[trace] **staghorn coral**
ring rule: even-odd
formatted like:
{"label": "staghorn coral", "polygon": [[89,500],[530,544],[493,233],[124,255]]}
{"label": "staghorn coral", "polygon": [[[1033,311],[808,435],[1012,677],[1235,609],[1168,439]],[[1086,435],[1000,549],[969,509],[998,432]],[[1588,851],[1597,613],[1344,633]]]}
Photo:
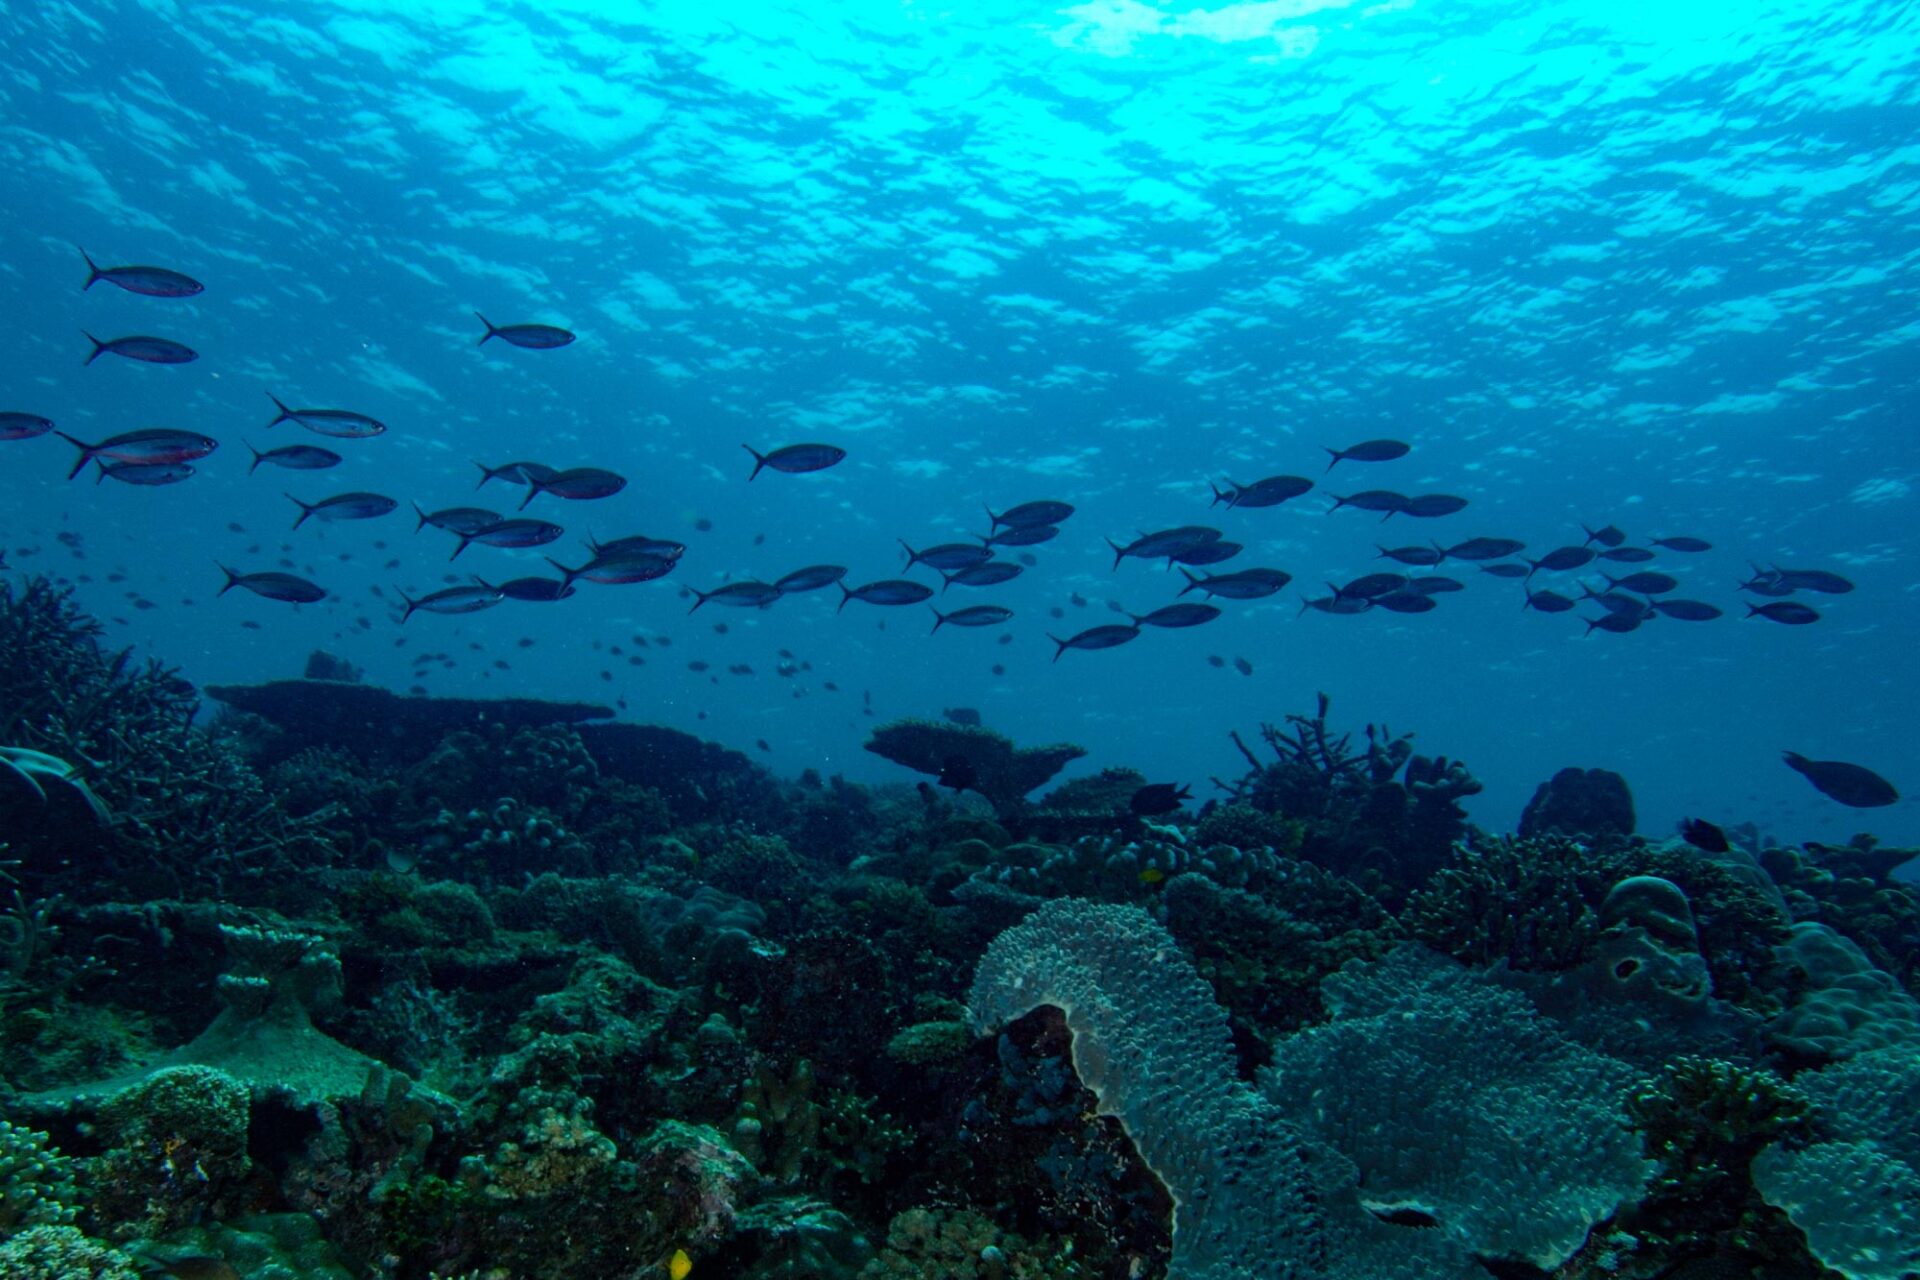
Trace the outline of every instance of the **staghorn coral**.
{"label": "staghorn coral", "polygon": [[0,1274],[11,1280],[140,1280],[141,1275],[128,1255],[88,1237],[72,1226],[44,1225],[28,1229],[0,1243]]}
{"label": "staghorn coral", "polygon": [[1068,743],[1036,748],[1019,748],[1002,735],[979,726],[907,719],[877,727],[865,744],[865,749],[894,763],[938,778],[952,760],[964,761],[974,775],[973,789],[986,799],[1003,823],[1023,813],[1026,795],[1046,783],[1070,762],[1086,754],[1084,749]]}
{"label": "staghorn coral", "polygon": [[70,1224],[76,1219],[79,1197],[70,1160],[45,1147],[49,1136],[0,1119],[0,1240],[32,1226]]}

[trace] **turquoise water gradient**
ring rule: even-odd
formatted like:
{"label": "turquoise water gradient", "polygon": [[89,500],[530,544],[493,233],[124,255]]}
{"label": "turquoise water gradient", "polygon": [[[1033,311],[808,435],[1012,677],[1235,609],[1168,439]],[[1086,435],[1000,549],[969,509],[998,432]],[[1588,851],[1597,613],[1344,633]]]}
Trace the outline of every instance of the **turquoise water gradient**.
{"label": "turquoise water gradient", "polygon": [[[1563,764],[1616,767],[1634,784],[1648,830],[1688,813],[1760,820],[1786,837],[1920,839],[1913,806],[1863,816],[1824,801],[1778,763],[1779,749],[1860,761],[1919,793],[1915,494],[1920,465],[1920,4],[1629,4],[1424,1],[1376,4],[168,4],[0,4],[0,398],[86,439],[144,426],[194,426],[225,442],[191,483],[157,491],[63,479],[72,451],[54,437],[0,445],[0,536],[12,567],[88,575],[82,594],[124,636],[211,682],[289,674],[324,646],[398,687],[597,699],[743,747],[779,769],[901,777],[859,749],[873,722],[964,704],[1019,739],[1081,741],[1093,766],[1129,763],[1197,787],[1239,766],[1227,736],[1332,694],[1335,720],[1417,729],[1422,750],[1464,758],[1489,785],[1475,816],[1506,827],[1537,780]],[[1542,551],[1611,520],[1636,539],[1695,533],[1717,549],[1661,561],[1728,618],[1583,639],[1575,619],[1521,612],[1517,586],[1478,576],[1428,616],[1296,617],[1297,596],[1231,607],[1221,623],[1054,663],[1045,638],[1166,603],[1178,579],[1131,561],[1115,572],[1101,537],[1209,519],[1306,585],[1376,569],[1374,544],[1506,534]],[[612,466],[633,483],[606,503],[533,505],[577,533],[683,536],[692,546],[675,580],[398,626],[393,592],[442,586],[450,540],[400,520],[288,531],[298,496],[371,488],[435,508],[472,499],[472,458]],[[750,614],[687,611],[676,589],[837,560],[862,581],[896,573],[899,550],[984,528],[981,508],[1050,496],[1081,510],[1018,583],[961,599],[1016,608],[1012,643],[818,595]],[[246,475],[246,448],[312,438],[268,421],[266,394],[370,412],[392,426],[332,473]],[[1741,620],[1734,587],[1751,560],[1838,570],[1860,585],[1805,629]],[[1340,466],[1317,493],[1275,511],[1208,511],[1208,480],[1323,471],[1322,448],[1382,434],[1415,443],[1401,463]],[[188,302],[81,289],[78,242],[104,261],[176,265],[209,285]],[[1466,513],[1431,523],[1324,511],[1333,492],[1378,486],[1469,497]],[[337,594],[300,611],[219,588],[215,560],[268,570],[284,559]],[[83,361],[82,329],[183,338],[204,358],[180,369]],[[834,471],[744,482],[755,447],[819,438],[851,451]],[[475,346],[473,311],[576,328],[580,342],[555,353]],[[454,567],[501,577],[539,567],[532,555],[476,547]]]}

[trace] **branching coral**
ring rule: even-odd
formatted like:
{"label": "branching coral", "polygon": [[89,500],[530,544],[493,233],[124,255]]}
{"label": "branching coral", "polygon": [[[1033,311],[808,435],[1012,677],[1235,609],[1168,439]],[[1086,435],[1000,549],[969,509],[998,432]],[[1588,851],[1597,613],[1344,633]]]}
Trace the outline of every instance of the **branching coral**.
{"label": "branching coral", "polygon": [[971,776],[970,787],[984,797],[1003,822],[1021,814],[1027,794],[1042,786],[1070,762],[1086,754],[1084,749],[1067,743],[1035,748],[1019,748],[1004,736],[983,727],[910,719],[879,726],[865,744],[865,749],[892,762],[930,776],[939,777],[958,761]]}

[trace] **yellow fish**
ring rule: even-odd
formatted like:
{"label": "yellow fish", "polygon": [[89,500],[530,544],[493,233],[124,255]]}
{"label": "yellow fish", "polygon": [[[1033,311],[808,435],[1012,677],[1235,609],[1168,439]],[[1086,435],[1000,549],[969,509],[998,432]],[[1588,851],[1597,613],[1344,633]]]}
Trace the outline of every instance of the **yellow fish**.
{"label": "yellow fish", "polygon": [[692,1260],[684,1249],[676,1249],[672,1255],[668,1265],[668,1273],[671,1280],[685,1280],[693,1268]]}
{"label": "yellow fish", "polygon": [[1165,873],[1158,868],[1148,867],[1138,872],[1138,878],[1141,883],[1148,885],[1156,884],[1165,879]]}

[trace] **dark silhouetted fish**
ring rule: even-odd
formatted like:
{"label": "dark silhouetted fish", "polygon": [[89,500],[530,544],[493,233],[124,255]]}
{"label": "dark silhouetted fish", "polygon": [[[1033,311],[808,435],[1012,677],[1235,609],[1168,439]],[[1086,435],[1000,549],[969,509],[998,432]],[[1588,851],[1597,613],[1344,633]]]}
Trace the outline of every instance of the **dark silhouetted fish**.
{"label": "dark silhouetted fish", "polygon": [[284,495],[302,509],[293,526],[296,530],[311,517],[326,522],[378,518],[391,512],[399,505],[395,499],[374,493],[352,492],[327,498],[312,504],[306,503],[290,494]]}
{"label": "dark silhouetted fish", "polygon": [[1523,608],[1546,613],[1561,613],[1575,608],[1576,602],[1555,592],[1548,590],[1533,591],[1528,587]]}
{"label": "dark silhouetted fish", "polygon": [[1183,526],[1143,534],[1124,547],[1106,539],[1116,555],[1113,568],[1117,569],[1124,558],[1131,557],[1149,559],[1174,556],[1204,544],[1220,540],[1222,535],[1219,530],[1203,526]]}
{"label": "dark silhouetted fish", "polygon": [[990,561],[964,568],[951,573],[943,573],[943,594],[948,586],[957,585],[972,587],[986,587],[1006,582],[1020,575],[1022,571],[1021,566],[1009,563]]}
{"label": "dark silhouetted fish", "polygon": [[1221,610],[1213,605],[1195,603],[1175,603],[1154,610],[1146,615],[1128,615],[1136,627],[1151,626],[1169,628],[1184,628],[1204,624],[1221,616]]}
{"label": "dark silhouetted fish", "polygon": [[1589,546],[1564,546],[1551,551],[1538,560],[1530,561],[1533,570],[1564,571],[1580,568],[1592,562],[1598,554]]}
{"label": "dark silhouetted fish", "polygon": [[676,566],[675,561],[664,558],[631,553],[594,556],[588,563],[578,568],[569,568],[548,557],[548,563],[561,572],[568,587],[577,580],[582,579],[604,585],[628,585],[657,580],[671,573]]}
{"label": "dark silhouetted fish", "polygon": [[[1441,494],[1430,494],[1409,498],[1399,510],[1402,515],[1418,518],[1437,518],[1457,513],[1468,505],[1468,500],[1455,495]],[[1388,510],[1387,518],[1396,513]]]}
{"label": "dark silhouetted fish", "polygon": [[1010,620],[1014,615],[1011,609],[995,605],[976,605],[943,614],[937,609],[932,609],[936,620],[930,632],[937,632],[942,625],[950,624],[959,627],[982,627],[996,625]]}
{"label": "dark silhouetted fish", "polygon": [[523,509],[536,497],[545,492],[566,500],[593,500],[611,496],[626,488],[627,480],[616,473],[600,468],[582,467],[560,471],[544,477],[528,476],[528,492],[518,508]]}
{"label": "dark silhouetted fish", "polygon": [[471,585],[457,586],[433,592],[418,599],[409,598],[404,592],[396,591],[405,607],[401,621],[403,626],[415,611],[452,615],[473,613],[498,605],[505,597],[499,588],[477,582]]}
{"label": "dark silhouetted fish", "polygon": [[644,535],[631,535],[602,542],[589,537],[586,544],[594,555],[637,554],[678,561],[687,549],[685,544],[674,540],[657,538]]}
{"label": "dark silhouetted fish", "polygon": [[1804,625],[1817,622],[1821,615],[1811,607],[1791,601],[1776,601],[1760,606],[1749,605],[1747,617],[1759,616],[1775,622],[1787,625]]}
{"label": "dark silhouetted fish", "polygon": [[491,338],[498,337],[509,344],[526,349],[553,349],[565,346],[575,341],[576,335],[567,329],[549,325],[529,323],[495,326],[475,310],[476,316],[486,328],[486,332],[476,345],[482,345]]}
{"label": "dark silhouetted fish", "polygon": [[38,415],[21,412],[0,412],[0,441],[20,440],[41,436],[53,430],[55,425],[53,421]]}
{"label": "dark silhouetted fish", "polygon": [[87,265],[89,274],[82,291],[88,290],[97,282],[104,281],[127,291],[145,296],[167,298],[194,296],[204,291],[204,286],[196,280],[175,270],[154,266],[136,265],[100,268],[82,248],[76,245]]}
{"label": "dark silhouetted fish", "polygon": [[1344,507],[1373,512],[1385,512],[1384,518],[1389,518],[1393,513],[1403,510],[1409,500],[1406,496],[1392,491],[1370,490],[1347,496],[1334,495],[1336,504],[1328,512],[1336,511]]}
{"label": "dark silhouetted fish", "polygon": [[1671,598],[1651,601],[1651,607],[1665,616],[1685,621],[1700,621],[1711,620],[1722,616],[1722,611],[1717,607],[1698,601]]}
{"label": "dark silhouetted fish", "polygon": [[1527,563],[1500,563],[1481,566],[1481,572],[1500,578],[1511,579],[1525,578],[1533,571]]}
{"label": "dark silhouetted fish", "polygon": [[1335,588],[1336,595],[1355,598],[1374,599],[1406,588],[1409,580],[1405,575],[1387,573],[1376,573],[1362,576],[1341,587]]}
{"label": "dark silhouetted fish", "polygon": [[1161,816],[1177,811],[1184,801],[1192,799],[1188,786],[1167,783],[1143,785],[1133,793],[1129,801],[1129,810],[1134,816],[1145,817]]}
{"label": "dark silhouetted fish", "polygon": [[1329,471],[1342,460],[1365,462],[1382,462],[1398,459],[1410,452],[1410,446],[1400,441],[1381,439],[1367,441],[1342,449],[1323,447],[1330,454]]}
{"label": "dark silhouetted fish", "polygon": [[458,534],[467,534],[499,524],[503,518],[499,513],[486,509],[467,507],[455,507],[428,513],[415,502],[413,506],[418,518],[416,533],[429,525]]}
{"label": "dark silhouetted fish", "polygon": [[249,467],[250,476],[262,462],[292,470],[314,470],[327,469],[340,464],[343,460],[342,456],[330,450],[314,446],[300,445],[283,446],[263,452],[255,449],[248,442],[247,447],[253,459]]}
{"label": "dark silhouetted fish", "polygon": [[1651,545],[1679,552],[1694,553],[1709,551],[1712,547],[1711,543],[1696,537],[1682,535],[1670,537],[1650,539]]}
{"label": "dark silhouetted fish", "polygon": [[1583,524],[1582,527],[1588,544],[1596,543],[1605,548],[1619,547],[1625,540],[1625,533],[1612,525],[1605,526],[1598,530],[1591,529]]}
{"label": "dark silhouetted fish", "polygon": [[944,719],[955,724],[978,727],[982,725],[983,721],[981,714],[978,710],[966,707],[945,708],[942,713]]}
{"label": "dark silhouetted fish", "polygon": [[1428,612],[1437,608],[1438,602],[1430,595],[1410,590],[1402,590],[1375,597],[1370,602],[1377,608],[1396,613],[1413,614]]}
{"label": "dark silhouetted fish", "polygon": [[1221,540],[1202,544],[1169,557],[1169,567],[1176,565],[1200,567],[1224,562],[1240,554],[1244,548],[1241,543]]}
{"label": "dark silhouetted fish", "polygon": [[1837,574],[1820,570],[1800,570],[1780,569],[1776,567],[1772,571],[1777,582],[1795,590],[1804,590],[1829,594],[1843,594],[1852,592],[1855,588],[1851,581]]}
{"label": "dark silhouetted fish", "polygon": [[1319,598],[1302,598],[1301,615],[1310,610],[1336,615],[1351,615],[1369,611],[1373,602],[1368,598],[1340,596],[1338,587],[1328,582],[1327,587],[1335,594]]}
{"label": "dark silhouetted fish", "polygon": [[102,354],[110,354],[144,363],[159,364],[184,364],[198,359],[198,353],[191,348],[172,340],[157,337],[138,335],[103,341],[86,332],[85,336],[93,345],[93,350],[83,364],[90,365]]}
{"label": "dark silhouetted fish", "polygon": [[98,471],[96,483],[111,478],[123,483],[145,487],[163,486],[183,482],[196,474],[191,462],[150,463],[95,461]]}
{"label": "dark silhouetted fish", "polygon": [[1057,537],[1060,531],[1054,525],[1022,525],[1003,529],[980,539],[984,546],[1030,546],[1042,544]]}
{"label": "dark silhouetted fish", "polygon": [[934,591],[923,584],[907,580],[880,580],[849,589],[843,582],[839,584],[844,595],[836,611],[841,611],[849,601],[855,600],[879,606],[901,606],[922,602],[932,597]]}
{"label": "dark silhouetted fish", "polygon": [[1595,630],[1616,634],[1624,634],[1637,630],[1644,620],[1644,616],[1640,611],[1630,612],[1608,612],[1599,618],[1585,619],[1587,626],[1585,634],[1589,635]]}
{"label": "dark silhouetted fish", "polygon": [[565,532],[562,526],[546,521],[528,518],[504,519],[469,531],[457,531],[458,542],[448,560],[456,559],[470,544],[477,543],[498,548],[521,549],[548,544],[558,539]]}
{"label": "dark silhouetted fish", "polygon": [[386,428],[383,423],[369,416],[352,411],[336,409],[292,409],[272,394],[267,393],[279,411],[278,416],[266,425],[270,428],[286,421],[293,421],[319,434],[337,438],[371,438],[384,433]]}
{"label": "dark silhouetted fish", "polygon": [[908,556],[904,568],[910,568],[917,562],[942,572],[963,569],[986,563],[994,554],[990,547],[968,543],[941,544],[917,551],[903,540],[898,540]]}
{"label": "dark silhouetted fish", "polygon": [[1727,853],[1732,847],[1724,831],[1716,825],[1701,819],[1681,819],[1678,832],[1687,844],[1709,853]]}
{"label": "dark silhouetted fish", "polygon": [[1418,567],[1429,567],[1439,564],[1448,553],[1436,547],[1409,546],[1398,548],[1387,548],[1377,544],[1380,558],[1386,558],[1402,564]]}
{"label": "dark silhouetted fish", "polygon": [[536,480],[549,480],[558,474],[557,469],[536,462],[526,461],[509,462],[498,467],[489,467],[477,461],[473,464],[478,467],[482,474],[476,488],[484,486],[489,480],[497,479],[516,484],[529,484]]}
{"label": "dark silhouetted fish", "polygon": [[575,595],[577,590],[565,581],[538,577],[522,577],[505,581],[495,587],[505,598],[524,602],[554,602]]}
{"label": "dark silhouetted fish", "polygon": [[1526,547],[1524,543],[1516,539],[1491,537],[1476,537],[1447,548],[1443,552],[1445,557],[1473,562],[1496,560],[1515,555]]}
{"label": "dark silhouetted fish", "polygon": [[1453,578],[1442,575],[1431,575],[1410,579],[1405,590],[1411,592],[1431,595],[1455,592],[1464,590],[1464,584]]}
{"label": "dark silhouetted fish", "polygon": [[1064,640],[1049,634],[1048,638],[1057,645],[1055,662],[1069,649],[1092,651],[1111,648],[1136,640],[1141,633],[1140,627],[1132,625],[1105,624],[1084,630]]}
{"label": "dark silhouetted fish", "polygon": [[1068,503],[1051,500],[1038,500],[1020,504],[996,515],[989,506],[986,511],[990,518],[990,529],[996,530],[1003,526],[1015,528],[1053,525],[1057,525],[1074,514],[1075,508]]}
{"label": "dark silhouetted fish", "polygon": [[1582,583],[1583,599],[1598,604],[1610,613],[1630,614],[1639,618],[1649,611],[1649,602],[1634,596],[1616,592],[1597,593]]}
{"label": "dark silhouetted fish", "polygon": [[1893,785],[1876,773],[1859,765],[1838,761],[1816,761],[1787,750],[1782,758],[1788,766],[1806,777],[1818,791],[1844,805],[1857,808],[1883,807],[1895,803],[1900,797]]}
{"label": "dark silhouetted fish", "polygon": [[1610,589],[1630,591],[1646,595],[1662,594],[1677,589],[1679,581],[1670,575],[1656,571],[1640,571],[1618,579],[1604,573],[1602,577],[1608,582]]}
{"label": "dark silhouetted fish", "polygon": [[163,428],[137,431],[114,436],[97,444],[88,444],[62,432],[55,433],[81,451],[67,477],[71,480],[90,462],[97,458],[147,465],[193,461],[211,454],[218,446],[216,441],[198,433]]}
{"label": "dark silhouetted fish", "polygon": [[221,569],[227,580],[216,595],[223,595],[229,590],[237,586],[269,599],[291,603],[311,603],[326,598],[326,591],[314,583],[290,574],[275,572],[241,574],[223,565]]}
{"label": "dark silhouetted fish", "polygon": [[823,564],[803,568],[783,576],[773,584],[776,590],[782,594],[789,594],[820,589],[839,582],[846,576],[847,568],[839,565]]}
{"label": "dark silhouetted fish", "polygon": [[1617,563],[1644,563],[1655,559],[1654,553],[1646,548],[1623,546],[1604,550],[1598,553],[1597,559]]}
{"label": "dark silhouetted fish", "polygon": [[1254,668],[1250,661],[1241,656],[1237,656],[1232,660],[1232,664],[1237,671],[1244,676],[1250,676],[1254,674]]}
{"label": "dark silhouetted fish", "polygon": [[741,445],[754,457],[755,465],[749,477],[751,482],[764,468],[770,468],[783,473],[796,474],[815,472],[834,466],[846,457],[846,450],[837,446],[817,443],[802,443],[784,446],[762,454],[748,445]]}
{"label": "dark silhouetted fish", "polygon": [[1262,568],[1251,568],[1227,574],[1197,577],[1183,569],[1181,571],[1188,584],[1180,590],[1180,596],[1196,588],[1209,595],[1232,599],[1257,599],[1279,592],[1293,577],[1284,571]]}
{"label": "dark silhouetted fish", "polygon": [[1259,480],[1249,485],[1241,485],[1229,479],[1226,492],[1214,489],[1215,503],[1225,500],[1230,508],[1265,508],[1275,506],[1311,491],[1315,484],[1306,478],[1292,475],[1276,475]]}
{"label": "dark silhouetted fish", "polygon": [[779,599],[782,593],[777,586],[753,580],[748,580],[726,584],[706,593],[689,588],[697,599],[689,614],[708,602],[730,607],[764,607]]}

